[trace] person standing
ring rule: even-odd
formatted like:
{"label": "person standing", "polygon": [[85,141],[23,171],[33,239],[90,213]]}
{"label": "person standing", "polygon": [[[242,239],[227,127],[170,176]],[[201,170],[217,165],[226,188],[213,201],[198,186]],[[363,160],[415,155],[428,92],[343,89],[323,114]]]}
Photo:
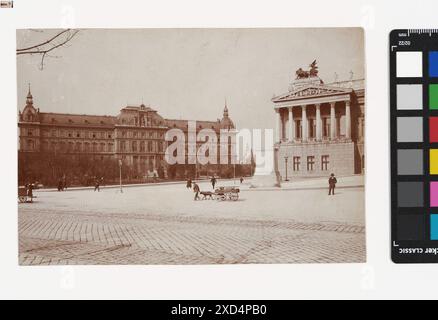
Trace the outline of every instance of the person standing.
{"label": "person standing", "polygon": [[191,189],[192,187],[192,182],[191,178],[188,178],[187,180],[186,187],[187,189]]}
{"label": "person standing", "polygon": [[242,184],[244,180],[244,179],[241,175],[240,180],[240,184]]}
{"label": "person standing", "polygon": [[337,180],[334,174],[332,172],[331,174],[328,181],[329,185],[329,191],[328,195],[334,195],[335,185],[336,187]]}
{"label": "person standing", "polygon": [[30,199],[30,202],[33,202],[33,184],[31,183],[29,183],[27,189],[27,195]]}
{"label": "person standing", "polygon": [[195,181],[193,184],[193,191],[195,194],[194,201],[195,199],[195,201],[200,199],[199,196],[200,189],[197,183]]}
{"label": "person standing", "polygon": [[63,191],[63,183],[62,179],[59,179],[58,182],[58,191]]}
{"label": "person standing", "polygon": [[98,190],[96,191],[100,192],[100,182],[98,178],[96,178],[95,182],[95,186],[94,191]]}
{"label": "person standing", "polygon": [[216,176],[212,176],[211,181],[212,187],[214,191],[214,189],[217,181],[215,177]]}

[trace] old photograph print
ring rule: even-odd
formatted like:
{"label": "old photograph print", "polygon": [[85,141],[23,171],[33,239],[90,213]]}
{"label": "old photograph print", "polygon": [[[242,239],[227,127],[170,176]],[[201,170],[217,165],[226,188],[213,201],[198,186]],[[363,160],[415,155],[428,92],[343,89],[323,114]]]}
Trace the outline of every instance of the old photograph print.
{"label": "old photograph print", "polygon": [[258,29],[19,29],[17,36],[18,232],[20,265],[145,265],[315,263],[361,263],[366,261],[364,176],[365,172],[365,79],[364,34],[361,28],[264,28]]}

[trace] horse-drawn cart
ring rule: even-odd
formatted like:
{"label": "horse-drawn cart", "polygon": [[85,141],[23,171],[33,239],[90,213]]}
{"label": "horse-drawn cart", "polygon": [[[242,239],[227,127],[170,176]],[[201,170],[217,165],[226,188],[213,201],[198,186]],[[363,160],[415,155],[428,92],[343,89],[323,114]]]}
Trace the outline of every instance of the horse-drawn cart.
{"label": "horse-drawn cart", "polygon": [[229,200],[236,201],[239,199],[239,195],[240,189],[236,187],[232,186],[234,187],[221,187],[215,190],[214,196],[215,194],[215,199],[222,201]]}

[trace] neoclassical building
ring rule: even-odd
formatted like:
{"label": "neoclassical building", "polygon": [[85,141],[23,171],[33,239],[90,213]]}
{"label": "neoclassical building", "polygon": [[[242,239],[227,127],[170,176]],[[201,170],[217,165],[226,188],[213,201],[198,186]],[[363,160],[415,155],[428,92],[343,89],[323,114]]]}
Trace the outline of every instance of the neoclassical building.
{"label": "neoclassical building", "polygon": [[[72,157],[79,156],[91,156],[97,160],[111,159],[122,160],[123,164],[133,169],[141,176],[157,171],[161,167],[166,172],[165,154],[166,148],[169,142],[164,139],[166,131],[173,128],[179,128],[187,135],[189,120],[179,120],[165,119],[155,110],[143,104],[139,106],[127,106],[121,109],[117,116],[56,113],[41,112],[39,108],[35,107],[32,94],[29,88],[24,109],[19,112],[19,154],[24,155],[31,155],[37,153],[67,154]],[[227,106],[225,106],[222,119],[215,121],[196,121],[197,132],[205,128],[213,129],[219,138],[221,129],[234,128],[234,124],[229,116]],[[32,162],[27,162],[30,166]]]}
{"label": "neoclassical building", "polygon": [[277,175],[285,181],[287,169],[287,178],[297,176],[326,176],[332,173],[340,175],[362,174],[365,166],[364,147],[364,128],[365,124],[364,109],[364,79],[325,83],[315,75],[297,79],[290,84],[289,92],[275,97],[272,100],[276,114],[276,131],[275,155]]}

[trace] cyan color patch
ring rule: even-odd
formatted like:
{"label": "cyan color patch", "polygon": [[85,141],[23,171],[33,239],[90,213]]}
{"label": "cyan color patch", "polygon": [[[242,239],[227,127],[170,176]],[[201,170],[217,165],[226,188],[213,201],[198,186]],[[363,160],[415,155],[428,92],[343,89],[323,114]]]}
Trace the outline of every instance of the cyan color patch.
{"label": "cyan color patch", "polygon": [[431,230],[430,234],[431,240],[438,240],[438,214],[431,214],[430,223]]}
{"label": "cyan color patch", "polygon": [[430,51],[429,54],[429,76],[432,77],[438,77],[438,51]]}

